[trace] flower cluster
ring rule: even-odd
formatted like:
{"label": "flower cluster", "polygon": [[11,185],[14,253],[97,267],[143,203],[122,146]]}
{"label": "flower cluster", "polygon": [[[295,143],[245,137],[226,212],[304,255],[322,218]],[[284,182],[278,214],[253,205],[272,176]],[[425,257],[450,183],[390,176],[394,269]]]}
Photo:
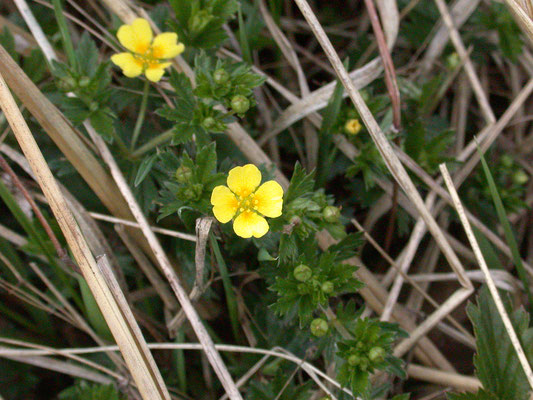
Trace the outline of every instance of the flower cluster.
{"label": "flower cluster", "polygon": [[111,57],[111,61],[122,69],[124,75],[131,78],[136,77],[144,73],[149,81],[158,82],[164,74],[164,69],[171,65],[169,61],[164,61],[175,57],[184,51],[184,45],[178,42],[178,37],[176,33],[167,32],[159,34],[154,39],[152,30],[147,20],[141,18],[137,18],[129,25],[122,25],[117,32],[117,36],[120,42],[128,51],[116,54]]}
{"label": "flower cluster", "polygon": [[268,223],[264,217],[276,218],[282,214],[283,196],[283,189],[278,183],[272,180],[260,185],[262,177],[258,168],[251,163],[241,167],[235,167],[228,173],[227,186],[220,185],[214,188],[211,198],[211,202],[216,219],[222,223],[227,223],[234,218],[233,229],[237,235],[244,238],[261,237],[267,233],[269,229]]}

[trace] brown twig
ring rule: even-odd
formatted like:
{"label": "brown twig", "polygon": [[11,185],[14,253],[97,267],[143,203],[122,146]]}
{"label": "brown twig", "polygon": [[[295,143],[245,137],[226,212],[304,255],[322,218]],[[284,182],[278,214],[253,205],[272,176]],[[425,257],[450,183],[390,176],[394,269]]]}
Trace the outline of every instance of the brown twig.
{"label": "brown twig", "polygon": [[[388,93],[391,101],[393,112],[393,128],[395,134],[399,132],[401,128],[401,107],[400,96],[396,78],[396,74],[394,66],[386,41],[373,0],[365,0],[365,2],[376,39],[380,55],[383,63],[385,75],[385,81]],[[391,245],[398,208],[398,183],[394,182],[391,211],[388,226],[386,231],[384,247],[388,254]]]}

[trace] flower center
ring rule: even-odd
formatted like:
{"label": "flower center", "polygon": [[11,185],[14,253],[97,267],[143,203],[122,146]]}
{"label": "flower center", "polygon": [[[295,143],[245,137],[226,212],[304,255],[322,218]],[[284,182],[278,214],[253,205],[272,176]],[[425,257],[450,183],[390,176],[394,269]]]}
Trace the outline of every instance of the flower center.
{"label": "flower center", "polygon": [[142,46],[138,46],[133,54],[133,56],[138,63],[142,64],[143,68],[155,67],[160,64],[160,55],[161,51],[157,49],[154,49],[152,45],[147,46],[149,47]]}
{"label": "flower center", "polygon": [[255,199],[255,193],[248,194],[246,193],[242,193],[241,191],[241,195],[237,195],[237,205],[233,208],[240,213],[242,213],[246,211],[256,211],[259,202],[258,199]]}

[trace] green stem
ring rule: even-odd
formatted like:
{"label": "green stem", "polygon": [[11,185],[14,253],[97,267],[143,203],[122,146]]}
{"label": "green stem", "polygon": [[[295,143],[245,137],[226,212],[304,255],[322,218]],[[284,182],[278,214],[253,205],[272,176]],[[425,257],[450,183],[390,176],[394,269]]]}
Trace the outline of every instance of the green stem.
{"label": "green stem", "polygon": [[237,305],[235,296],[231,282],[226,264],[223,258],[217,241],[212,232],[209,235],[211,245],[215,256],[222,280],[225,293],[231,323],[233,332],[235,338],[238,338],[239,328]]}
{"label": "green stem", "polygon": [[70,65],[72,69],[77,70],[77,60],[74,52],[74,48],[72,42],[68,29],[65,17],[64,16],[63,9],[61,4],[61,0],[52,0],[55,15],[58,25],[60,33],[62,38],[64,49],[66,53]]}
{"label": "green stem", "polygon": [[146,112],[148,99],[149,89],[150,91],[150,85],[147,79],[144,84],[143,91],[143,95],[139,113],[134,129],[131,144],[130,146],[132,151],[134,148],[137,140],[140,133],[141,128],[143,124]]}
{"label": "green stem", "polygon": [[157,146],[170,140],[174,135],[174,130],[170,129],[162,133],[156,137],[152,139],[131,153],[131,155],[134,159],[138,158],[144,154]]}
{"label": "green stem", "polygon": [[[185,358],[183,350],[175,350],[174,352],[176,368],[177,368],[178,382],[180,389],[183,393],[187,393],[187,380],[186,365]],[[182,328],[177,333],[175,343],[185,343],[185,335]]]}

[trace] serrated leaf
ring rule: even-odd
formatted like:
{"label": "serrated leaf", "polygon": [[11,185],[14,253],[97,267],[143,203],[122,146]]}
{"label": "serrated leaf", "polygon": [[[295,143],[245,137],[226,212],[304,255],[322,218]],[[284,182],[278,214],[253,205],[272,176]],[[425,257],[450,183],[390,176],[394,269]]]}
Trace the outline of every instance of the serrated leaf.
{"label": "serrated leaf", "polygon": [[333,245],[328,248],[328,252],[335,253],[335,261],[342,261],[350,258],[356,255],[360,247],[363,243],[363,234],[358,232],[349,234],[342,239],[337,243]]}
{"label": "serrated leaf", "polygon": [[[474,363],[476,367],[476,372],[485,389],[495,394],[497,398],[508,400],[528,400],[530,388],[521,365],[488,289],[484,287],[480,291],[477,301],[477,305],[469,304],[467,308],[468,315],[473,325],[476,338],[477,353],[474,358]],[[529,328],[529,315],[522,309],[512,313],[508,297],[504,297],[505,305],[517,335],[524,349],[531,349],[533,345],[533,329]]]}
{"label": "serrated leaf", "polygon": [[139,167],[137,171],[137,174],[134,182],[134,186],[136,187],[142,182],[151,170],[153,166],[155,161],[158,157],[157,153],[152,155],[145,158],[144,158]]}
{"label": "serrated leaf", "polygon": [[214,142],[209,145],[202,148],[197,154],[195,160],[196,167],[195,172],[198,183],[204,183],[208,180],[211,175],[213,175],[216,169],[217,156],[216,151],[216,146]]}
{"label": "serrated leaf", "polygon": [[98,50],[95,43],[91,38],[88,32],[84,32],[76,48],[75,53],[77,61],[77,65],[79,70],[78,73],[88,77],[92,77],[96,70],[99,64],[98,61]]}
{"label": "serrated leaf", "polygon": [[69,120],[75,125],[79,125],[88,118],[91,112],[85,103],[81,99],[73,97],[64,97],[61,102],[61,107]]}
{"label": "serrated leaf", "polygon": [[90,115],[90,121],[94,129],[103,137],[105,141],[109,143],[113,142],[115,132],[113,124],[114,119],[110,114],[110,112],[104,109],[100,109]]}
{"label": "serrated leaf", "polygon": [[290,182],[289,187],[286,193],[284,203],[288,204],[299,197],[312,191],[314,187],[314,173],[307,174],[299,162],[296,162],[294,170],[293,175]]}

